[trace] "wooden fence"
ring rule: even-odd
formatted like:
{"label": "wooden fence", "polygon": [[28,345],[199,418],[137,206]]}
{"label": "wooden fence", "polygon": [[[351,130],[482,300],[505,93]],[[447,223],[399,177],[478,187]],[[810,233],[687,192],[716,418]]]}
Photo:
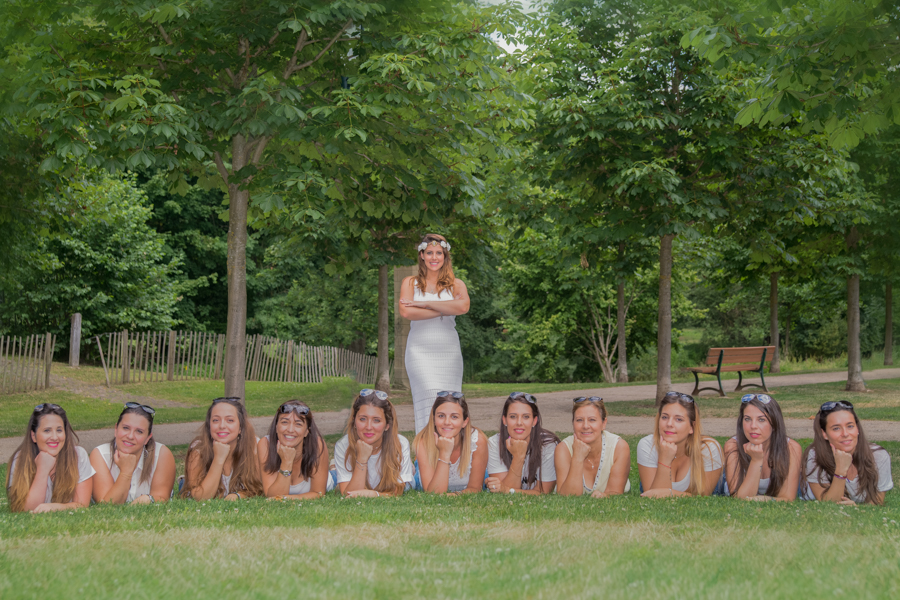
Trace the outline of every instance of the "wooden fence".
{"label": "wooden fence", "polygon": [[[133,332],[123,331],[94,337],[93,342],[97,344],[107,379],[107,385],[148,381],[202,379],[224,379],[225,335],[197,332]],[[247,336],[245,376],[248,381],[319,383],[325,377],[351,376],[362,385],[374,384],[376,375],[375,358],[345,349],[330,347],[315,347],[299,342],[258,335]]]}
{"label": "wooden fence", "polygon": [[25,337],[18,336],[0,337],[0,394],[10,394],[49,388],[52,359],[56,338],[49,333],[42,335],[38,334]]}

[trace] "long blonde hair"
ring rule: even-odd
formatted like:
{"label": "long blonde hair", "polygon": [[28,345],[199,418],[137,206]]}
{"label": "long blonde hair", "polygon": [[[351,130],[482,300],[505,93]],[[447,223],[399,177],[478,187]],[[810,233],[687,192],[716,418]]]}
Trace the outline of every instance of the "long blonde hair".
{"label": "long blonde hair", "polygon": [[53,414],[62,418],[66,439],[57,457],[51,501],[55,503],[68,503],[73,500],[79,476],[76,447],[78,439],[69,422],[65,410],[54,404],[44,403],[39,410],[35,410],[30,417],[23,440],[8,462],[11,466],[15,461],[15,469],[10,469],[7,476],[8,497],[10,512],[23,512],[27,497],[36,474],[36,466],[35,459],[39,452],[37,444],[32,438],[32,433],[36,432],[43,417]]}
{"label": "long blonde hair", "polygon": [[[256,451],[257,446],[255,432],[243,404],[235,401],[227,402],[237,410],[241,433],[233,450],[232,471],[229,488],[229,493],[238,491],[245,492],[250,496],[258,496],[264,493]],[[181,494],[181,498],[190,498],[192,488],[199,486],[208,473],[214,458],[210,421],[212,410],[217,403],[213,402],[208,409],[204,425],[190,446],[186,460],[185,481]],[[200,470],[195,481],[190,476],[190,470],[186,467],[191,463],[192,457],[196,455]],[[220,480],[216,497],[224,497],[224,485]]]}
{"label": "long blonde hair", "polygon": [[[440,246],[440,242],[447,242],[446,238],[438,234],[429,233],[424,236],[421,241],[429,245],[433,242],[437,242],[444,255],[444,262],[438,273],[438,279],[435,293],[439,294],[445,289],[449,290],[452,294],[455,280],[449,249]],[[428,270],[423,256],[425,251],[418,251],[418,272],[415,278],[415,285],[420,289],[422,293],[425,293],[427,284],[426,279]]]}
{"label": "long blonde hair", "polygon": [[[444,404],[451,403],[456,404],[462,408],[464,420],[468,420],[467,425],[459,432],[461,448],[459,463],[459,476],[464,477],[468,472],[471,465],[471,441],[472,433],[475,429],[471,423],[468,407],[464,397],[457,399],[449,395],[437,397],[430,412],[428,424],[415,436],[414,447],[418,449],[419,443],[423,443],[426,451],[425,457],[432,468],[436,468],[439,454],[434,435],[436,433],[435,416],[437,409]],[[422,457],[417,457],[420,461]]]}
{"label": "long blonde hair", "polygon": [[[361,407],[367,405],[382,409],[385,416],[386,426],[382,435],[381,456],[381,478],[379,483],[374,489],[380,493],[399,494],[405,489],[405,483],[401,482],[402,448],[398,438],[399,432],[395,431],[397,421],[395,409],[389,400],[381,400],[373,393],[366,396],[357,396],[353,404],[350,417],[346,426],[346,434],[348,438],[348,445],[345,460],[345,468],[352,470],[351,465],[356,464],[356,445],[359,438],[355,425],[355,419]],[[368,490],[368,477],[365,484]]]}
{"label": "long blonde hair", "polygon": [[705,490],[705,468],[702,454],[705,446],[712,458],[717,445],[716,441],[712,438],[702,436],[699,408],[690,396],[691,401],[684,400],[680,395],[668,395],[663,398],[658,409],[658,414],[654,427],[654,447],[659,451],[661,436],[659,426],[659,418],[664,407],[670,404],[680,404],[686,411],[694,433],[688,435],[685,445],[685,454],[690,460],[691,467],[688,493],[694,496],[703,495]]}

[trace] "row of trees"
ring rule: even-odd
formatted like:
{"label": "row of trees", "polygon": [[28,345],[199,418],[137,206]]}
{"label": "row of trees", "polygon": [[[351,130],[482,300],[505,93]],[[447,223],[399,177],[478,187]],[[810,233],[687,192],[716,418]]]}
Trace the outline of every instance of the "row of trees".
{"label": "row of trees", "polygon": [[[388,266],[411,262],[410,248],[423,231],[436,229],[454,238],[454,249],[476,269],[492,260],[489,242],[503,246],[504,285],[521,301],[510,311],[505,350],[530,361],[528,348],[567,346],[560,333],[572,332],[607,380],[628,381],[628,346],[647,349],[656,337],[658,395],[671,384],[672,313],[691,314],[690,303],[678,282],[677,253],[738,280],[763,276],[769,280],[772,342],[779,346],[778,283],[840,278],[847,282],[849,388],[860,388],[859,276],[883,276],[889,295],[896,244],[896,105],[896,11],[886,2],[793,2],[763,9],[664,0],[554,1],[530,16],[509,5],[494,7],[436,2],[218,2],[57,2],[6,2],[3,63],[5,125],[22,141],[2,157],[23,182],[0,223],[21,226],[23,208],[41,206],[47,223],[80,215],[67,186],[91,186],[97,169],[153,171],[158,196],[219,188],[228,194],[226,265],[192,265],[194,286],[212,287],[203,277],[223,276],[227,294],[228,395],[243,396],[243,353],[247,320],[248,226],[278,238],[265,259],[284,266],[308,256],[305,267],[345,276],[376,267],[379,385],[385,385],[388,360]],[[41,180],[23,165],[41,162]],[[533,294],[534,281],[546,282],[545,294]]]}

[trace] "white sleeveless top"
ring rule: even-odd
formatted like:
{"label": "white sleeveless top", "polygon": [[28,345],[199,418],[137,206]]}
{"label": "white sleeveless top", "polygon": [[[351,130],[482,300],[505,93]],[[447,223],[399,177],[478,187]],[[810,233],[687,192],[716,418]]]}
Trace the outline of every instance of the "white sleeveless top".
{"label": "white sleeveless top", "polygon": [[[596,490],[602,493],[606,491],[608,481],[614,461],[616,447],[618,442],[621,438],[617,435],[605,430],[602,433],[602,444],[600,460],[592,486],[588,487],[582,475],[583,489],[583,494],[590,495]],[[573,454],[573,447],[575,438],[574,435],[563,440],[563,443],[569,452],[570,456]],[[627,478],[624,490],[626,493],[630,491],[630,482]]]}
{"label": "white sleeveless top", "polygon": [[[164,446],[158,442],[154,442],[155,446],[154,458],[149,477],[146,482],[141,482],[141,480],[145,466],[145,454],[141,452],[137,466],[133,474],[129,491],[125,501],[126,503],[130,503],[136,498],[142,495],[149,495],[151,490],[151,485],[161,450]],[[111,443],[104,443],[97,447],[104,461],[108,466],[113,480],[116,481],[120,473],[119,467],[114,464],[112,456]]]}
{"label": "white sleeveless top", "polygon": [[462,456],[449,466],[448,492],[458,492],[464,490],[468,487],[469,479],[469,475],[471,467],[471,459],[477,447],[478,439],[478,430],[473,428],[470,440],[471,452],[469,465],[466,465],[464,470],[460,472],[460,463]]}

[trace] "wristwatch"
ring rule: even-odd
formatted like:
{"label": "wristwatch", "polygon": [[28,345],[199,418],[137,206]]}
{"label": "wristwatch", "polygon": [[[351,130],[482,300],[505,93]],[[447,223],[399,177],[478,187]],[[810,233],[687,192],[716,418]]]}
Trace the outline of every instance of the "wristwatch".
{"label": "wristwatch", "polygon": [[290,470],[279,470],[280,474],[286,477],[291,477],[292,473],[292,471]]}

